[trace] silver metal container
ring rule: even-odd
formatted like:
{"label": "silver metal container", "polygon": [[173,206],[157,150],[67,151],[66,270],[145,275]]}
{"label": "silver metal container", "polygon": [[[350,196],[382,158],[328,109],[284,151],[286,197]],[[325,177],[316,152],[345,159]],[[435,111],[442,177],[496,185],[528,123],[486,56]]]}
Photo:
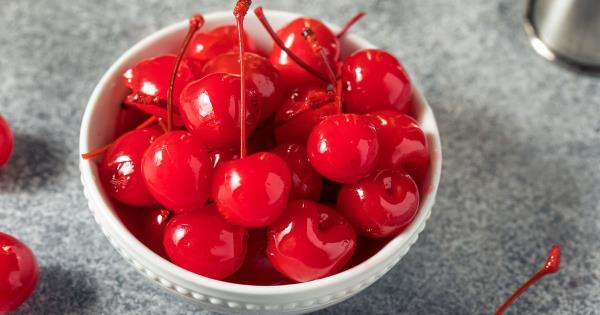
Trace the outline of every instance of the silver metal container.
{"label": "silver metal container", "polygon": [[530,41],[535,51],[547,59],[562,64],[580,71],[596,74],[600,74],[600,0],[528,0],[528,6],[526,10],[525,29],[530,37]]}

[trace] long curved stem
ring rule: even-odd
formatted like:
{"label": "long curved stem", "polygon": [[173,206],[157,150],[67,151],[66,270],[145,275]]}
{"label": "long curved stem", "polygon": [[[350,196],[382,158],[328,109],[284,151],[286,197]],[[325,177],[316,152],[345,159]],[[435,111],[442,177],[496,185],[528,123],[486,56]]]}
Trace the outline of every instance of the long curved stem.
{"label": "long curved stem", "polygon": [[179,68],[180,64],[192,38],[192,37],[199,28],[203,26],[204,22],[204,18],[200,15],[195,15],[190,18],[189,23],[189,29],[184,40],[176,59],[176,61],[171,73],[170,78],[167,94],[167,130],[171,131],[173,127],[173,96],[174,86]]}

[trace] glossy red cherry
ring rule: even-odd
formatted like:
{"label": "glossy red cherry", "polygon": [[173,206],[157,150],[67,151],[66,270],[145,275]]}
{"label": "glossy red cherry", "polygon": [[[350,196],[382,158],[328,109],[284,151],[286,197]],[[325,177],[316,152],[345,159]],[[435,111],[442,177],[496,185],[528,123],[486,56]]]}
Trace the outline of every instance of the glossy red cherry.
{"label": "glossy red cherry", "polygon": [[[331,67],[335,66],[339,58],[340,54],[339,42],[331,30],[321,22],[315,19],[306,17],[302,17],[294,20],[276,32],[287,48],[293,52],[303,61],[308,65],[325,75],[326,71],[326,66],[321,58],[313,50],[310,44],[306,41],[302,35],[303,31],[308,28],[312,30],[317,41],[324,50]],[[324,83],[308,72],[289,57],[287,53],[275,44],[270,54],[270,60],[279,71],[288,87],[298,87],[308,85],[314,85]]]}
{"label": "glossy red cherry", "polygon": [[146,149],[163,133],[157,128],[145,128],[127,132],[116,140],[109,148],[99,166],[99,172],[101,181],[108,195],[120,202],[137,206],[149,206],[155,204],[156,201],[148,190],[146,186],[142,172],[142,158]]}
{"label": "glossy red cherry", "polygon": [[0,168],[6,164],[10,158],[13,150],[13,135],[10,127],[4,118],[0,113]]}
{"label": "glossy red cherry", "polygon": [[376,127],[380,148],[378,168],[401,168],[408,172],[418,184],[422,184],[429,168],[430,158],[426,136],[416,121],[408,115],[393,111],[370,112],[367,116]]}
{"label": "glossy red cherry", "polygon": [[156,207],[148,212],[143,219],[141,227],[141,240],[146,246],[157,254],[163,257],[167,257],[163,246],[164,232],[168,223],[170,218],[173,216],[172,212],[162,207]]}
{"label": "glossy red cherry", "polygon": [[304,145],[290,143],[279,145],[271,151],[286,161],[290,169],[292,177],[292,186],[290,199],[307,199],[315,201],[319,201],[322,188],[322,178],[313,168],[308,159],[306,149]]}
{"label": "glossy red cherry", "polygon": [[[153,104],[164,104],[167,99],[167,94],[171,73],[176,61],[176,55],[164,55],[147,59],[140,62],[123,74],[127,85],[132,91],[132,95],[135,95],[140,103]],[[179,96],[186,85],[194,79],[191,69],[187,63],[182,62],[177,73],[174,88],[174,105],[177,107],[179,103]]]}
{"label": "glossy red cherry", "polygon": [[306,143],[309,135],[313,128],[326,117],[337,113],[337,108],[335,100],[335,94],[326,90],[325,88],[313,87],[304,87],[294,90],[291,94],[281,106],[274,117],[275,135],[278,143]]}
{"label": "glossy red cherry", "polygon": [[365,113],[380,110],[395,110],[406,113],[409,111],[408,104],[411,98],[412,92],[411,82],[407,73],[397,59],[385,51],[377,49],[365,49],[354,53],[345,60],[342,69],[342,79],[345,86],[343,93],[343,98],[345,103],[345,107],[348,112],[359,113]]}
{"label": "glossy red cherry", "polygon": [[209,154],[200,138],[184,131],[171,131],[157,138],[146,150],[142,159],[142,170],[147,188],[157,201],[172,211],[177,212],[197,210],[203,208],[209,194],[210,177],[212,172],[212,164]]}
{"label": "glossy red cherry", "polygon": [[[265,121],[272,115],[273,115],[280,105],[283,95],[283,82],[279,73],[275,67],[265,58],[259,55],[252,53],[245,53],[244,55],[246,80],[250,80],[258,93],[255,98],[260,108],[259,124]],[[233,52],[221,55],[209,61],[203,68],[203,73],[207,74],[212,73],[228,73],[240,75],[239,53]]]}
{"label": "glossy red cherry", "polygon": [[286,276],[295,281],[304,282],[322,278],[333,274],[341,270],[351,257],[356,247],[356,235],[351,225],[339,214],[329,207],[306,200],[298,200],[290,202],[283,216],[275,223],[269,227],[268,236],[267,254],[276,269]]}
{"label": "glossy red cherry", "polygon": [[284,211],[291,192],[292,182],[290,170],[286,162],[275,154],[267,152],[261,152],[240,159],[227,162],[216,169],[213,175],[212,190],[211,196],[223,216],[231,223],[247,227],[262,227],[273,223]]}
{"label": "glossy red cherry", "polygon": [[384,238],[396,235],[405,229],[413,220],[419,208],[419,192],[417,186],[411,177],[401,169],[386,169],[378,171],[372,175],[357,182],[344,185],[338,195],[337,208],[353,225],[358,233],[370,237]]}
{"label": "glossy red cherry", "polygon": [[[216,28],[208,32],[196,33],[192,39],[185,56],[188,61],[191,65],[197,78],[201,78],[205,73],[202,69],[206,62],[222,54],[238,51],[239,47],[236,25],[224,25]],[[245,38],[245,47],[246,51],[256,51],[256,47],[248,34],[244,32]]]}
{"label": "glossy red cherry", "polygon": [[[201,79],[190,83],[183,91],[181,95],[180,111],[186,127],[191,132],[202,138],[206,145],[213,149],[219,149],[231,147],[240,141],[240,110],[240,76],[222,73],[209,74]],[[246,103],[246,126],[249,135],[256,126],[259,114],[256,101],[253,96],[257,94],[252,87],[246,91],[248,96]],[[247,82],[251,86],[251,81]]]}
{"label": "glossy red cherry", "polygon": [[7,234],[0,232],[0,314],[4,314],[16,309],[26,301],[30,297],[34,290],[38,281],[39,271],[38,265],[35,257],[31,250],[24,244],[15,238]]}
{"label": "glossy red cherry", "polygon": [[227,279],[227,281],[236,283],[252,285],[280,285],[293,283],[275,269],[266,254],[267,242],[267,229],[264,228],[249,230],[248,247],[247,253],[242,267],[231,277]]}
{"label": "glossy red cherry", "polygon": [[237,271],[243,263],[247,248],[247,232],[244,228],[230,224],[220,216],[214,204],[210,204],[202,209],[178,214],[169,221],[165,230],[163,244],[166,252],[171,261],[181,267],[200,275],[219,280],[228,277]]}
{"label": "glossy red cherry", "polygon": [[309,159],[314,168],[322,175],[331,180],[343,183],[353,182],[365,177],[374,170],[377,162],[379,147],[376,130],[367,117],[354,114],[339,114],[329,116],[315,127],[309,137],[307,147]]}

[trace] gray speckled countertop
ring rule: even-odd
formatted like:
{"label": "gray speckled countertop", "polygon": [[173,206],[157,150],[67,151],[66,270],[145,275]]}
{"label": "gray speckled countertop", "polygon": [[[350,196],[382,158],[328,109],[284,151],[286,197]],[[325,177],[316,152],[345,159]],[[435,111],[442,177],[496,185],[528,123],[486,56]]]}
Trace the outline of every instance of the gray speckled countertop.
{"label": "gray speckled countertop", "polygon": [[[341,24],[358,9],[368,12],[368,17],[352,30],[397,55],[423,89],[436,114],[443,139],[444,170],[436,206],[421,239],[389,274],[359,295],[319,314],[490,314],[517,285],[541,266],[552,243],[559,242],[563,248],[563,270],[532,289],[510,309],[512,314],[600,314],[600,80],[574,74],[541,60],[530,48],[521,27],[522,2],[517,0],[470,1],[412,0],[254,1],[272,9],[297,11]],[[70,1],[0,0],[0,112],[12,123],[16,138],[16,151],[11,162],[0,173],[0,229],[25,241],[36,253],[41,266],[41,280],[35,294],[17,314],[162,314],[203,313],[200,309],[176,298],[148,281],[122,259],[101,233],[87,208],[79,181],[77,149],[79,126],[85,103],[101,75],[118,56],[141,38],[196,11],[228,10],[232,1],[212,0],[153,1]]]}

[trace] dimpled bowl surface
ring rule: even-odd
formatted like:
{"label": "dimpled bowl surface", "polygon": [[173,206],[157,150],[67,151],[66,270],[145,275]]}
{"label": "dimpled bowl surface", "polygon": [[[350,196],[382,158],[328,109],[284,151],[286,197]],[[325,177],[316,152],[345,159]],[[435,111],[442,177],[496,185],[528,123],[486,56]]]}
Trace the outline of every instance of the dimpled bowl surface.
{"label": "dimpled bowl surface", "polygon": [[[431,168],[419,213],[411,225],[376,254],[358,266],[329,277],[305,283],[279,286],[254,286],[234,284],[207,278],[190,272],[175,265],[155,254],[135,238],[119,220],[100,184],[96,162],[80,159],[81,179],[89,206],[97,223],[116,250],[130,263],[148,278],[174,293],[203,308],[223,313],[299,314],[317,310],[336,304],[358,293],[380,278],[396,264],[416,241],[431,213],[441,173],[441,147],[438,129],[432,112],[419,90],[414,88],[415,115],[427,136],[431,153]],[[86,152],[110,142],[113,138],[113,133],[120,104],[127,92],[121,77],[124,71],[142,59],[166,53],[175,53],[187,30],[187,20],[161,30],[145,38],[122,55],[109,69],[100,80],[88,102],[82,122],[80,137],[80,152]],[[246,30],[253,38],[260,49],[266,51],[271,49],[272,42],[253,14],[248,14],[245,24]],[[375,47],[364,39],[348,34],[341,42],[342,58],[358,49]],[[209,29],[221,25],[235,23],[231,12],[218,12],[205,15],[206,23],[203,29]],[[299,14],[277,11],[265,11],[275,30],[295,18]],[[340,29],[336,26],[328,25],[335,31]]]}

